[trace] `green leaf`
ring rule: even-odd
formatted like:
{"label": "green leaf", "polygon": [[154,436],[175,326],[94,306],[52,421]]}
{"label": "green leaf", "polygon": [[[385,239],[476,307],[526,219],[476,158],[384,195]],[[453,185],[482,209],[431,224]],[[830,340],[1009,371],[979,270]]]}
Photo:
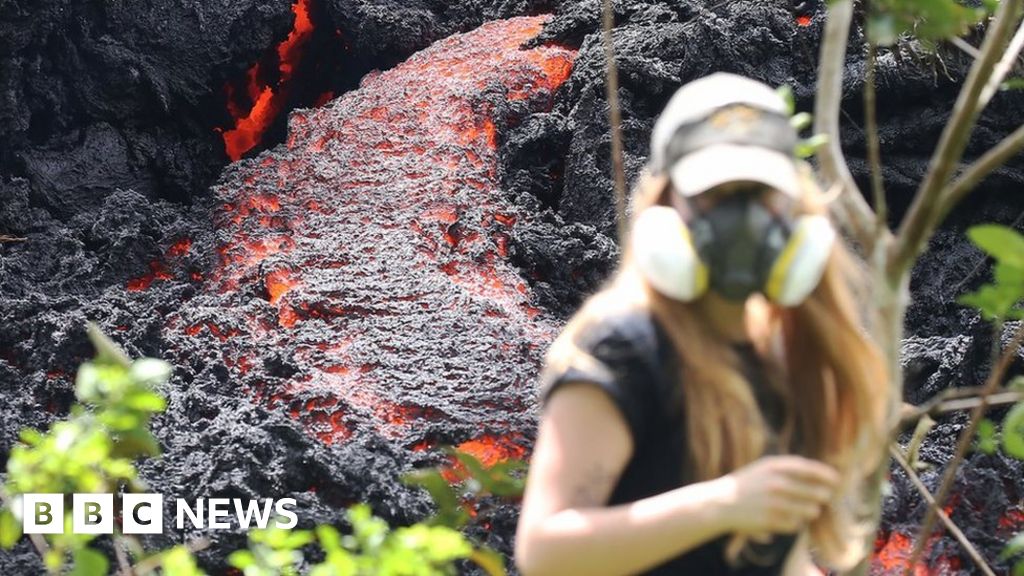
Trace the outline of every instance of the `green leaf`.
{"label": "green leaf", "polygon": [[358,564],[355,558],[349,553],[343,549],[340,548],[334,551],[328,552],[323,563],[315,565],[310,572],[310,576],[355,576],[358,572]]}
{"label": "green leaf", "polygon": [[9,509],[4,508],[0,510],[0,549],[10,550],[22,536],[21,527],[21,523],[17,520]]}
{"label": "green leaf", "polygon": [[360,502],[347,510],[347,518],[353,529],[353,533],[357,546],[365,553],[373,553],[382,545],[391,530],[385,521],[372,515],[369,505]]}
{"label": "green leaf", "polygon": [[100,576],[108,574],[109,563],[106,557],[99,552],[91,548],[86,547],[74,551],[73,556],[74,569],[70,572],[70,576]]}
{"label": "green leaf", "polygon": [[1008,262],[1019,268],[1024,268],[1024,237],[1011,227],[997,224],[983,224],[970,227],[967,233],[972,242],[995,259]]}
{"label": "green leaf", "polygon": [[161,562],[164,571],[163,576],[204,576],[203,572],[199,570],[191,553],[186,547],[178,545],[162,553],[161,558]]}
{"label": "green leaf", "polygon": [[89,322],[86,328],[87,334],[96,349],[97,353],[96,359],[98,363],[116,365],[125,368],[130,367],[131,361],[121,348],[102,332],[96,324]]}
{"label": "green leaf", "polygon": [[1003,82],[1000,86],[1000,91],[1011,91],[1020,90],[1024,89],[1024,78],[1009,78]]}
{"label": "green leaf", "polygon": [[422,524],[418,524],[396,530],[394,537],[397,546],[408,549],[419,550],[429,562],[436,564],[446,564],[455,560],[468,557],[471,553],[473,548],[461,533],[453,529],[442,526],[429,526]]}
{"label": "green leaf", "polygon": [[230,566],[244,570],[249,567],[255,565],[256,561],[255,556],[248,550],[238,550],[230,554],[227,559]]}
{"label": "green leaf", "polygon": [[455,528],[463,526],[468,520],[468,515],[461,507],[459,497],[455,490],[436,468],[428,470],[419,470],[403,475],[402,480],[406,484],[419,486],[427,490],[438,507],[438,513],[434,519],[437,523]]}
{"label": "green leaf", "polygon": [[991,420],[985,419],[979,422],[977,433],[977,451],[990,455],[995,453],[998,448],[997,433],[995,424]]}
{"label": "green leaf", "polygon": [[327,525],[320,525],[315,528],[315,532],[318,539],[323,550],[328,553],[339,550],[342,550],[341,537],[338,531],[333,526]]}
{"label": "green leaf", "polygon": [[869,40],[873,43],[879,46],[890,46],[895,43],[899,35],[894,17],[890,14],[872,14],[867,21],[867,31]]}
{"label": "green leaf", "polygon": [[141,457],[156,457],[161,455],[162,453],[159,443],[150,431],[146,428],[137,428],[126,433],[118,434],[115,438],[115,442],[112,448],[111,456],[129,459],[135,459]]}
{"label": "green leaf", "polygon": [[820,147],[828,143],[828,136],[824,134],[817,134],[805,139],[800,140],[795,149],[795,155],[800,158],[808,158],[814,155]]}
{"label": "green leaf", "polygon": [[794,114],[796,107],[794,94],[791,86],[787,85],[781,85],[776,88],[776,92],[783,100],[787,108],[787,115],[791,116]]}
{"label": "green leaf", "polygon": [[1024,531],[1014,536],[1005,546],[999,555],[999,559],[1004,561],[1018,554],[1024,553]]}
{"label": "green leaf", "polygon": [[1009,412],[1004,419],[1002,436],[1004,452],[1017,459],[1024,460],[1024,403],[1017,403]]}
{"label": "green leaf", "polygon": [[75,395],[81,401],[93,401],[99,397],[100,393],[100,370],[93,364],[88,362],[81,365],[76,375]]}
{"label": "green leaf", "polygon": [[44,439],[44,435],[37,430],[29,428],[24,428],[19,433],[19,437],[22,442],[30,446],[34,446],[40,443]]}
{"label": "green leaf", "polygon": [[64,564],[64,556],[62,551],[52,548],[44,554],[44,564],[50,572],[58,572]]}
{"label": "green leaf", "polygon": [[153,392],[147,391],[136,391],[125,397],[124,405],[129,408],[146,412],[162,412],[166,407],[166,402],[162,396]]}
{"label": "green leaf", "polygon": [[469,558],[490,576],[505,576],[504,560],[502,556],[495,551],[488,548],[475,549]]}
{"label": "green leaf", "polygon": [[162,360],[150,358],[143,358],[133,362],[129,371],[130,376],[138,382],[145,383],[151,385],[162,383],[169,379],[173,370],[172,366],[168,363]]}
{"label": "green leaf", "polygon": [[812,115],[806,112],[801,112],[794,115],[790,119],[790,125],[798,132],[802,131],[810,127],[812,123]]}

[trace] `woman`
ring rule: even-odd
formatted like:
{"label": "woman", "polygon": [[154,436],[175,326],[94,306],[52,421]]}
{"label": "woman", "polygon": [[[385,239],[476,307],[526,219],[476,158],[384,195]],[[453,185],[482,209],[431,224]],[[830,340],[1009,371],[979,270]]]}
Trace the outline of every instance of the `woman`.
{"label": "woman", "polygon": [[632,230],[618,271],[574,316],[549,351],[541,378],[542,415],[517,532],[516,564],[524,576],[654,574],[818,574],[810,558],[836,569],[850,568],[865,557],[865,529],[858,491],[866,475],[882,458],[884,401],[887,387],[880,353],[862,332],[854,302],[861,275],[824,216],[823,200],[804,163],[792,156],[797,140],[783,99],[764,84],[733,75],[716,74],[685,85],[674,95],[653,129],[649,169],[634,192]]}

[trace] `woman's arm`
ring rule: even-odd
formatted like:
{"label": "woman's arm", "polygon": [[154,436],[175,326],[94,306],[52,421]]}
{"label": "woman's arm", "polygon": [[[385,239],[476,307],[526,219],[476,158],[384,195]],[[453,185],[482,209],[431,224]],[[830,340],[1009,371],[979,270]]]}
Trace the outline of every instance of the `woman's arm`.
{"label": "woman's arm", "polygon": [[[517,533],[515,552],[517,568],[526,576],[620,575],[639,572],[657,565],[725,533],[736,532],[755,536],[774,533],[798,533],[820,514],[822,505],[834,496],[839,480],[837,472],[823,463],[796,456],[766,456],[718,479],[695,483],[628,504],[605,506],[634,449],[627,422],[609,397],[597,387],[584,383],[568,383],[551,395],[545,408],[533,455]],[[793,563],[810,568],[799,547]]]}
{"label": "woman's arm", "polygon": [[626,421],[607,395],[594,386],[571,383],[552,395],[545,409],[534,451],[516,539],[516,565],[525,576],[561,575],[620,575],[638,572],[657,565],[722,534],[727,530],[723,512],[729,498],[729,486],[720,480],[696,483],[632,503],[608,507],[604,506],[633,451],[632,439]]}

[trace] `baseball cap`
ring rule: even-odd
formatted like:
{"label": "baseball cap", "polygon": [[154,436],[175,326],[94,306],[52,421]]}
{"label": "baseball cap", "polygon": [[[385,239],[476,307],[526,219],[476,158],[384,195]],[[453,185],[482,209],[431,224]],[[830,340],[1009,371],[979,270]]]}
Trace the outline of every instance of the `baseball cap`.
{"label": "baseball cap", "polygon": [[800,195],[800,184],[794,152],[798,139],[796,130],[790,125],[787,104],[776,91],[760,82],[730,73],[716,73],[691,82],[679,88],[670,100],[656,122],[651,136],[650,167],[654,173],[667,173],[677,191],[685,196],[693,196],[728,182],[750,181],[764,184],[794,197]]}

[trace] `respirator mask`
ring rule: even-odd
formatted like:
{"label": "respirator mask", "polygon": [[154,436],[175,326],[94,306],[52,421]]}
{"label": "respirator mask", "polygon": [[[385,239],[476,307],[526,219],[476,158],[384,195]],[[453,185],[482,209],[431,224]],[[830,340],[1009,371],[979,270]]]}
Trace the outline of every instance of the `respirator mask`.
{"label": "respirator mask", "polygon": [[[693,301],[711,289],[725,298],[741,302],[756,291],[782,306],[794,306],[803,301],[820,281],[837,235],[827,218],[817,215],[797,215],[768,202],[767,194],[782,194],[791,207],[802,191],[793,150],[798,139],[789,123],[785,103],[772,89],[756,81],[729,74],[714,74],[683,86],[670,101],[655,126],[651,148],[651,169],[669,175],[674,206],[655,205],[638,214],[630,236],[636,265],[655,289],[676,300]],[[685,222],[678,207],[687,214]]]}

